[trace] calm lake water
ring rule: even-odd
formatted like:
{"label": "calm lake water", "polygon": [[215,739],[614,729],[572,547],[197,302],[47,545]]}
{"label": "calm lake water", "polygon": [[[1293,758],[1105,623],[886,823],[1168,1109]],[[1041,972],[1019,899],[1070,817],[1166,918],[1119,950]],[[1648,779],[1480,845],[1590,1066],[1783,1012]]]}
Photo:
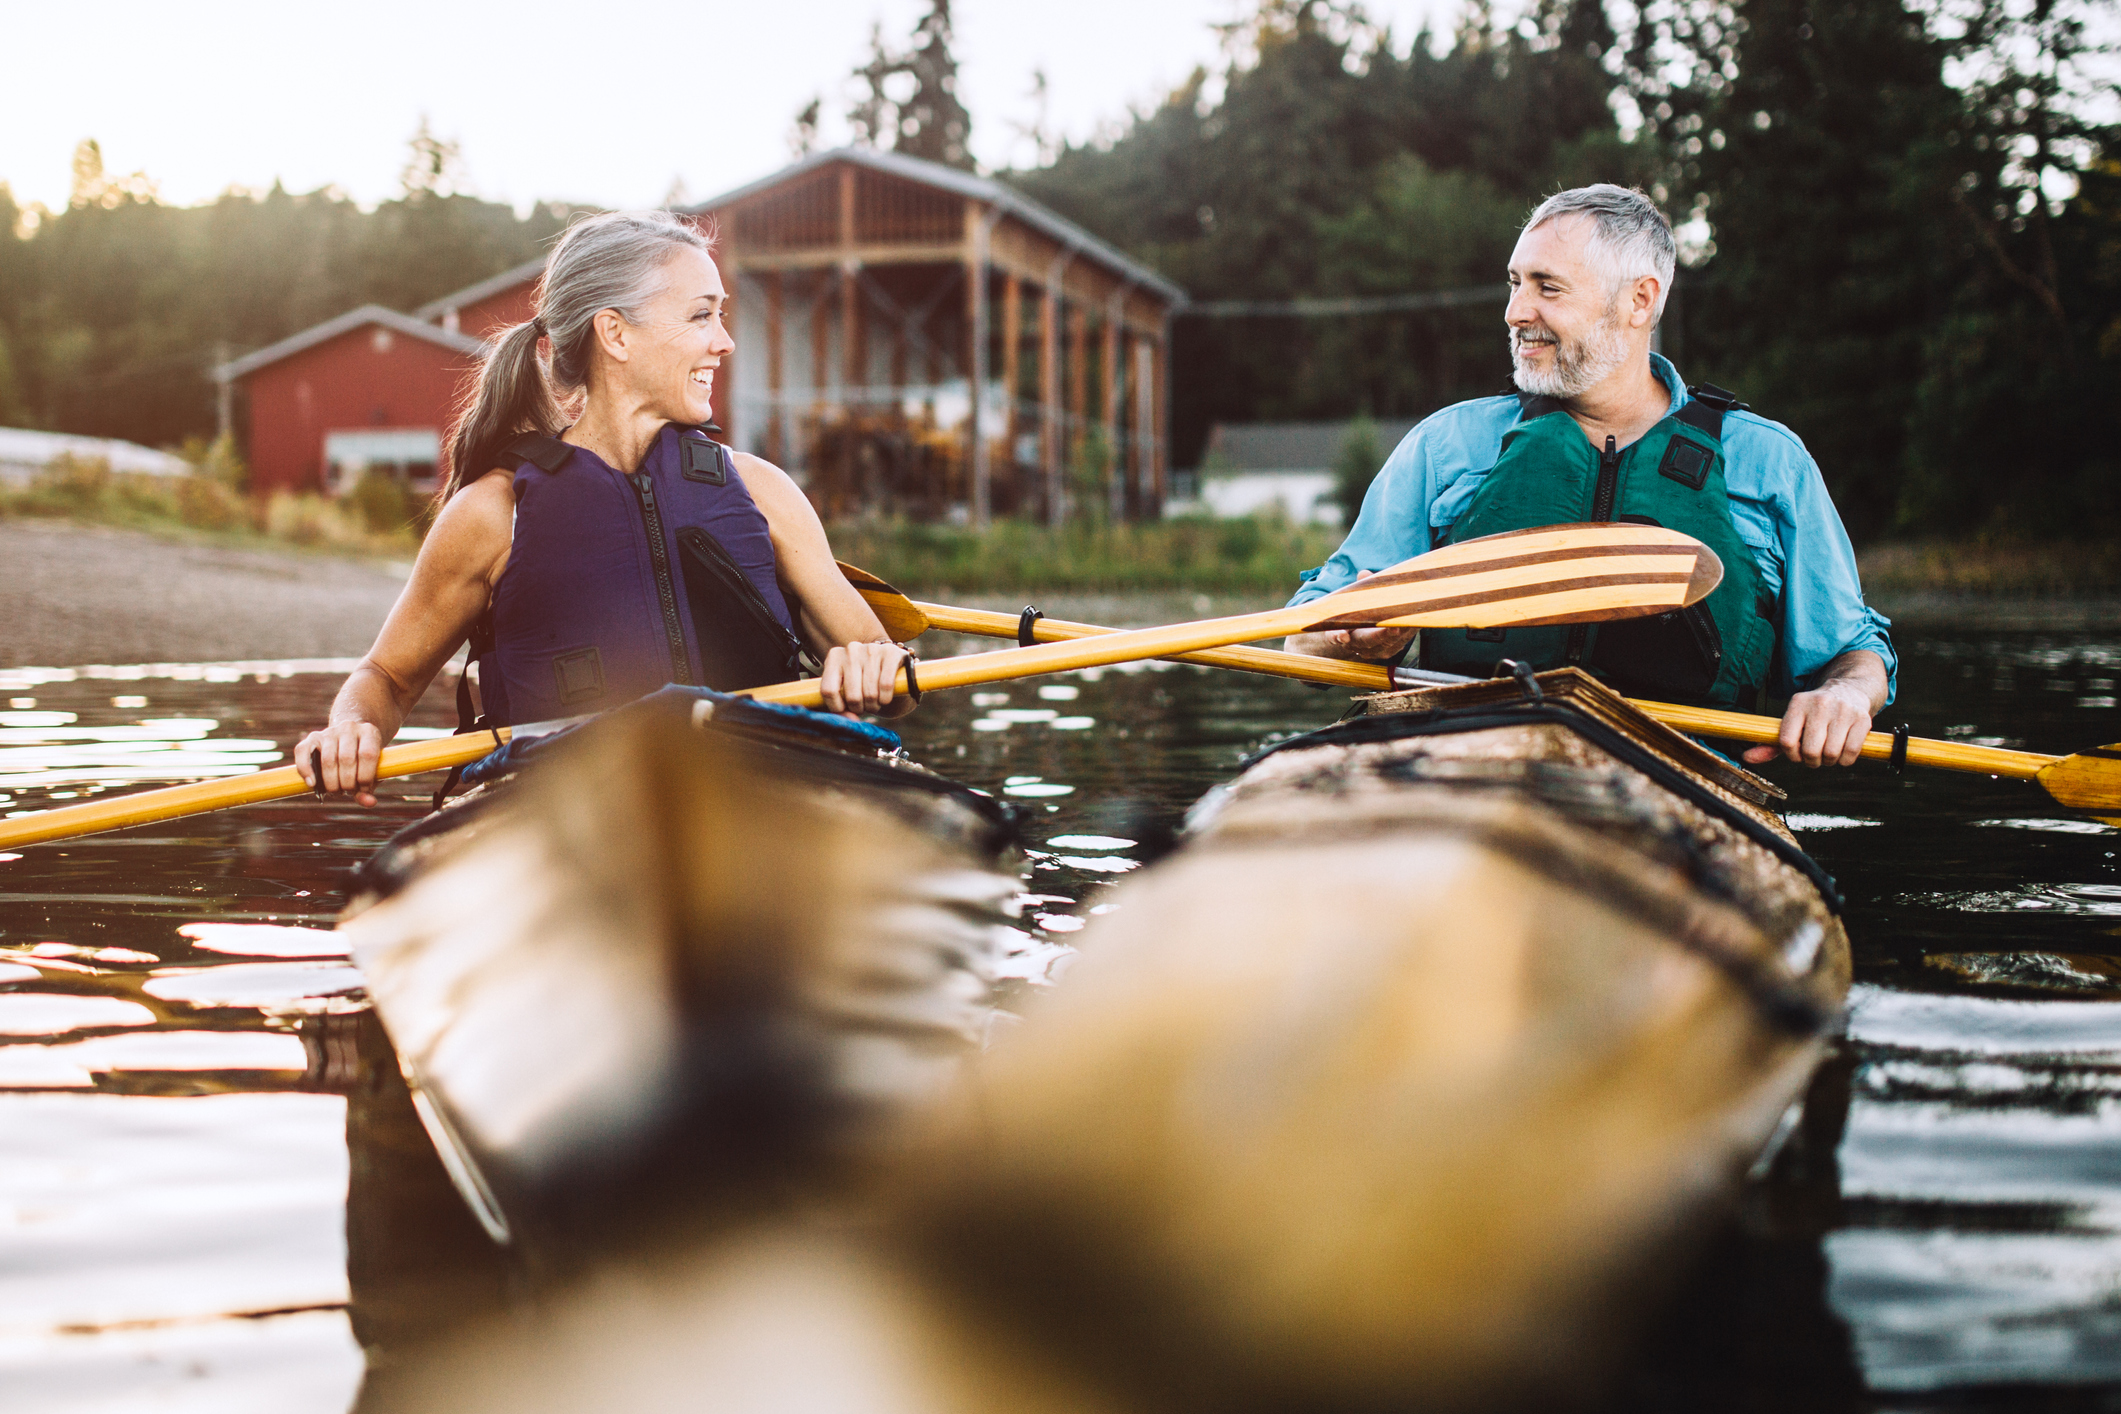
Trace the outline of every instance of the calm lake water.
{"label": "calm lake water", "polygon": [[[442,1264],[432,1254],[478,1238],[437,1178],[389,1076],[358,982],[328,932],[348,869],[423,807],[422,781],[397,784],[375,812],[303,799],[0,855],[0,1409],[341,1412],[358,1396],[365,1343],[381,1345],[440,1291],[454,1301],[488,1280],[473,1253]],[[1869,762],[1850,772],[1773,771],[1792,794],[1791,822],[1847,892],[1859,977],[1845,1040],[1817,1078],[1800,1131],[1660,1306],[1615,1403],[1625,1409],[2079,1409],[2121,1407],[2121,1323],[2121,832],[2065,816],[2034,786],[1933,772],[1894,779]],[[1160,666],[1086,673],[934,698],[903,727],[915,754],[943,772],[1034,807],[1024,917],[1060,958],[1143,839],[1265,742],[1332,721],[1344,699],[1295,684]],[[297,663],[0,672],[0,815],[116,790],[272,765],[323,710],[347,664]],[[1919,733],[2054,752],[2121,740],[2121,635],[1907,635],[1900,709]],[[450,719],[436,691],[414,725],[439,733]]]}

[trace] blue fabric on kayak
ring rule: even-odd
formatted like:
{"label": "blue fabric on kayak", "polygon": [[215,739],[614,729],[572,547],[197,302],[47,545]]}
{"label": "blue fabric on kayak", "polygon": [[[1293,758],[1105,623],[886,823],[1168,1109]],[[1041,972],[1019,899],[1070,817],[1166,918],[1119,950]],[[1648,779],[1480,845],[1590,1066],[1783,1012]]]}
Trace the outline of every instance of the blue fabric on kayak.
{"label": "blue fabric on kayak", "polygon": [[497,778],[519,768],[556,741],[572,736],[584,726],[641,714],[683,714],[689,722],[693,705],[703,700],[714,703],[713,725],[753,729],[801,738],[832,748],[894,752],[903,748],[902,737],[887,728],[841,715],[782,704],[758,702],[746,696],[722,693],[709,688],[672,684],[611,711],[568,723],[553,730],[514,738],[466,767],[461,780],[466,787]]}

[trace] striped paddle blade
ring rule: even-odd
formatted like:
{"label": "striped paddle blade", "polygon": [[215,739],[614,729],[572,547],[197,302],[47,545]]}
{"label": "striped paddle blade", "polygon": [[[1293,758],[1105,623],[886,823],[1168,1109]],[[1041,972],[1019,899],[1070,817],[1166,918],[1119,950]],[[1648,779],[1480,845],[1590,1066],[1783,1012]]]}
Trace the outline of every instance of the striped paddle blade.
{"label": "striped paddle blade", "polygon": [[1488,536],[1432,551],[1305,605],[1320,615],[1308,627],[1319,630],[1381,626],[1436,628],[1529,626],[1597,621],[1659,614],[1698,602],[1715,588],[1723,574],[1721,562],[1707,546],[1677,531],[1620,522],[1555,526]]}

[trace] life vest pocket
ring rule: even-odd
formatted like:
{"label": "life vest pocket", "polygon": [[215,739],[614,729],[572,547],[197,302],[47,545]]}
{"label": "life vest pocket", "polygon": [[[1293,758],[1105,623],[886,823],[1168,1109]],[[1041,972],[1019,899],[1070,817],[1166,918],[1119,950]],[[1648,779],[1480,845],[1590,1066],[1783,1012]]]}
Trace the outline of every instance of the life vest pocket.
{"label": "life vest pocket", "polygon": [[687,601],[701,655],[702,681],[720,691],[735,691],[793,680],[803,675],[805,654],[802,643],[784,627],[726,548],[709,533],[696,526],[677,530]]}
{"label": "life vest pocket", "polygon": [[556,655],[552,661],[558,700],[562,706],[574,706],[593,702],[605,692],[605,678],[599,649],[591,646]]}

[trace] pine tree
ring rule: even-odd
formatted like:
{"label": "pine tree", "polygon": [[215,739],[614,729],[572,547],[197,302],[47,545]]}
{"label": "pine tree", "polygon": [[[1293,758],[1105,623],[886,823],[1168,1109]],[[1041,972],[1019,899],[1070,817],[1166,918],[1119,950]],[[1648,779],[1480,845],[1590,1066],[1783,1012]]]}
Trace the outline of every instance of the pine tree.
{"label": "pine tree", "polygon": [[949,0],[931,0],[931,8],[916,26],[908,49],[898,52],[885,45],[880,27],[872,27],[870,61],[853,75],[864,90],[848,110],[848,120],[860,143],[968,170],[974,165],[969,149],[970,115],[956,93],[957,64],[951,50],[953,34]]}
{"label": "pine tree", "polygon": [[1908,469],[1905,453],[1925,361],[1925,333],[1941,304],[1945,254],[1939,237],[1950,216],[1940,153],[1961,101],[1944,80],[1945,47],[1897,0],[1746,0],[1725,38],[1734,38],[1735,77],[1715,86],[1693,118],[1682,112],[1665,134],[1679,168],[1674,185],[1705,196],[1715,253],[1699,281],[1682,280],[1688,377],[1727,385],[1764,415],[1788,424],[1808,444],[1853,535],[1871,536],[1891,525]]}

